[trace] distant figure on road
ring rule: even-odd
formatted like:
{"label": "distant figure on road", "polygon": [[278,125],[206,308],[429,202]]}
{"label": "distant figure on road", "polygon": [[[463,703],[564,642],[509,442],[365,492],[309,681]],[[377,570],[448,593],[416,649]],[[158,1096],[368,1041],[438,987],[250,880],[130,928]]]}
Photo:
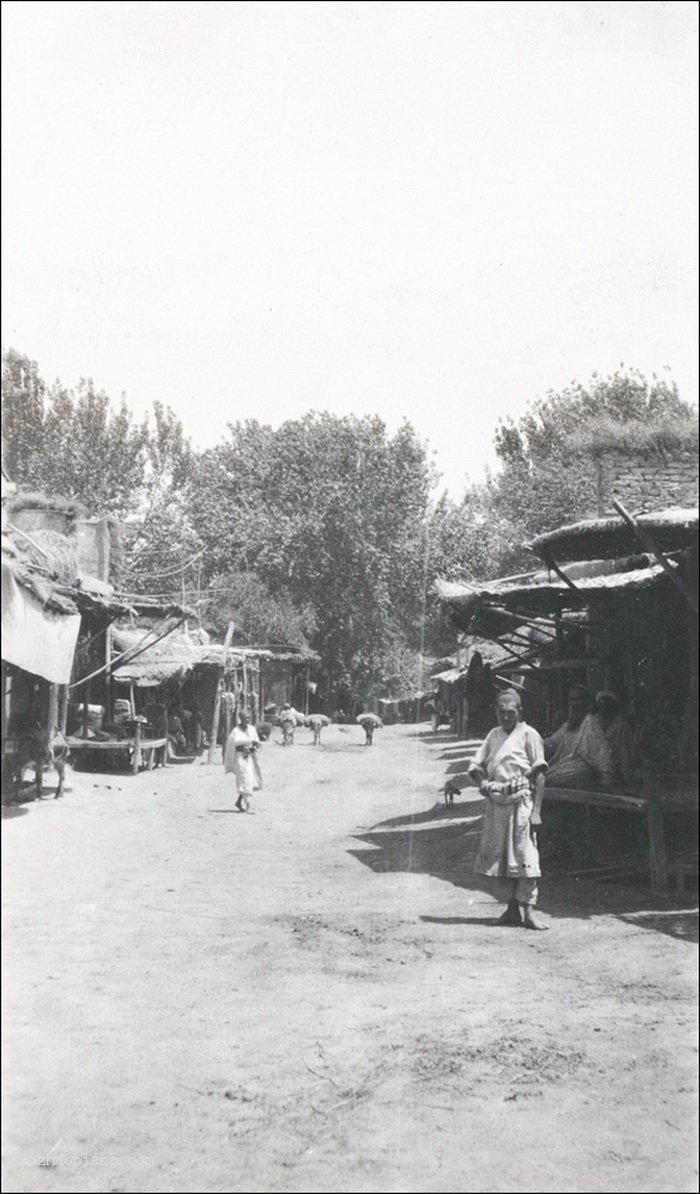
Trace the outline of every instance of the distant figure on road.
{"label": "distant figure on road", "polygon": [[491,730],[479,749],[469,770],[470,775],[480,783],[480,790],[486,801],[481,840],[474,866],[474,872],[500,880],[508,899],[507,909],[500,918],[501,923],[539,930],[547,928],[532,914],[538,895],[538,879],[541,873],[535,829],[541,822],[540,812],[544,790],[544,774],[547,769],[542,739],[534,729],[521,720],[520,695],[512,689],[499,694],[497,705],[498,727]]}
{"label": "distant figure on road", "polygon": [[361,725],[365,732],[366,737],[365,746],[371,746],[373,742],[373,736],[375,729],[383,728],[383,722],[376,714],[369,712],[359,714],[356,720]]}
{"label": "distant figure on road", "polygon": [[306,725],[313,730],[313,745],[320,745],[321,741],[321,732],[323,728],[329,724],[329,718],[321,714],[311,714],[306,719]]}
{"label": "distant figure on road", "polygon": [[286,702],[282,707],[279,717],[279,723],[282,729],[283,735],[283,746],[293,745],[294,741],[294,733],[298,723],[298,715],[295,709]]}
{"label": "distant figure on road", "polygon": [[224,766],[225,774],[233,776],[238,795],[235,806],[241,812],[252,812],[250,806],[254,790],[262,788],[262,777],[256,753],[261,749],[257,731],[249,722],[246,710],[240,710],[238,723],[229,734],[224,754]]}

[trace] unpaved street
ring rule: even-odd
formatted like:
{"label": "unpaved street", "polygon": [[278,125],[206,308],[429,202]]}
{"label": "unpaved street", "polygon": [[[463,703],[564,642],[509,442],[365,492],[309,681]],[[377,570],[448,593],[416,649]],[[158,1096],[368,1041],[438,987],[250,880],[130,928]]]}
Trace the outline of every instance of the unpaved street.
{"label": "unpaved street", "polygon": [[319,750],[303,730],[290,750],[268,743],[261,758],[266,783],[253,816],[237,815],[220,767],[198,763],[132,776],[69,773],[66,798],[5,811],[5,1191],[689,1191],[697,1187],[694,1115],[696,1065],[695,978],[696,898],[661,900],[637,889],[543,880],[542,911],[552,931],[537,934],[494,924],[499,908],[469,871],[479,827],[479,799],[442,809],[438,789],[456,749],[450,737],[409,726],[384,729],[366,750],[359,727],[329,727]]}

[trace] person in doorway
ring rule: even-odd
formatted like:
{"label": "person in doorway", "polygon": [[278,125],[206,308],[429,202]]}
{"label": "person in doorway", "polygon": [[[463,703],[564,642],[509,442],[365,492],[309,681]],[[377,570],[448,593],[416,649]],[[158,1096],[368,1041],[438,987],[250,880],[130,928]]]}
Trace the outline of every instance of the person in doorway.
{"label": "person in doorway", "polygon": [[260,749],[260,741],[255,727],[250,724],[247,712],[242,709],[239,714],[238,723],[229,734],[224,754],[224,773],[233,777],[237,792],[236,808],[241,812],[249,813],[253,811],[250,807],[254,790],[262,788],[262,779],[257,754]]}
{"label": "person in doorway", "polygon": [[544,775],[547,769],[541,736],[521,718],[521,696],[514,690],[506,690],[499,695],[497,703],[498,726],[490,731],[478,751],[469,769],[470,777],[478,783],[486,802],[481,838],[474,866],[475,872],[493,879],[507,898],[507,907],[499,922],[505,925],[518,925],[534,931],[548,928],[534,914],[538,893],[538,880],[541,875],[536,829],[541,823],[541,809],[544,792]]}
{"label": "person in doorway", "polygon": [[555,787],[588,789],[593,788],[611,788],[613,783],[613,763],[609,746],[599,720],[592,710],[591,696],[586,688],[576,684],[570,689],[568,701],[568,716],[566,722],[545,741],[545,751],[549,763],[548,782]]}

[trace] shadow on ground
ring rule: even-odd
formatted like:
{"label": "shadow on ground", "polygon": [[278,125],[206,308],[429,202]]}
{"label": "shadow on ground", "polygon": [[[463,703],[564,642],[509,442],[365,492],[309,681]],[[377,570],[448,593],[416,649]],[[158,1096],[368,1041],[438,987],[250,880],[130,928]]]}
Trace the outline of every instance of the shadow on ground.
{"label": "shadow on ground", "polygon": [[15,805],[10,805],[8,806],[2,805],[2,820],[16,818],[25,815],[30,811],[27,808]]}
{"label": "shadow on ground", "polygon": [[[446,809],[439,803],[422,813],[389,819],[354,837],[366,847],[352,849],[348,852],[375,873],[404,873],[427,874],[466,890],[493,894],[493,887],[489,880],[472,872],[481,831],[481,812],[484,802],[478,797]],[[553,918],[586,919],[610,914],[634,926],[656,931],[687,941],[698,941],[698,909],[687,905],[695,900],[682,895],[657,896],[639,881],[625,885],[604,875],[595,881],[587,875],[574,874],[569,863],[550,859],[543,867],[545,877],[541,884],[541,909]],[[492,918],[457,918],[456,923],[493,924]],[[636,859],[630,870],[633,876],[644,866],[644,857]],[[543,856],[546,860],[549,844],[545,833],[542,845]],[[454,918],[446,918],[440,923],[455,923]]]}

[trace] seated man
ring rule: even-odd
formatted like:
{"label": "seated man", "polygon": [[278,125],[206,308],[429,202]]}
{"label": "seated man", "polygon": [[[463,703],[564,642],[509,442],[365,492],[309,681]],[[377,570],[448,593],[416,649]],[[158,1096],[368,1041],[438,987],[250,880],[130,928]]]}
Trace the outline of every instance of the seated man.
{"label": "seated man", "polygon": [[568,714],[567,721],[545,741],[545,751],[549,765],[547,780],[548,786],[585,789],[598,788],[610,788],[613,783],[613,763],[609,746],[599,720],[592,711],[592,702],[588,690],[579,684],[569,691]]}
{"label": "seated man", "polygon": [[186,748],[186,739],[181,719],[175,712],[169,712],[167,718],[167,732],[173,754],[180,754],[185,752]]}
{"label": "seated man", "polygon": [[597,714],[611,753],[614,781],[616,785],[631,786],[636,778],[634,733],[631,724],[621,713],[619,699],[615,693],[606,690],[598,693],[596,697]]}

